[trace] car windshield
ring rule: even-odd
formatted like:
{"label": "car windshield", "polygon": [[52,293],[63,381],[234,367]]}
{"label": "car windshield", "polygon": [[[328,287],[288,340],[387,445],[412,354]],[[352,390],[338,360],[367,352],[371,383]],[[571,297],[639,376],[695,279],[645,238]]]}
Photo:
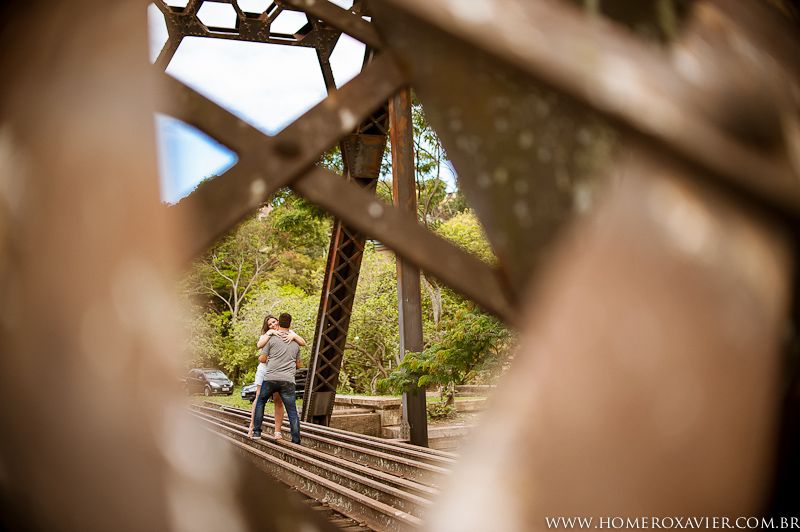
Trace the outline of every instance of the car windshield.
{"label": "car windshield", "polygon": [[208,378],[215,379],[227,379],[226,375],[222,372],[218,370],[213,370],[211,371],[205,371],[204,373]]}

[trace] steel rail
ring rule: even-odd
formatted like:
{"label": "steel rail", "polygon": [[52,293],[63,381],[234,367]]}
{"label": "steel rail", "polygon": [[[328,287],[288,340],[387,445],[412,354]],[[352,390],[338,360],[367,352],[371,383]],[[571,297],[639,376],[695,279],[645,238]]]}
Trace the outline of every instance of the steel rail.
{"label": "steel rail", "polygon": [[[306,452],[322,460],[327,461],[344,467],[348,467],[359,473],[374,477],[375,479],[395,485],[397,488],[412,492],[424,498],[432,498],[437,496],[440,492],[437,488],[389,473],[362,465],[357,462],[350,461],[328,453],[324,453],[310,447],[301,447]],[[220,417],[219,411],[204,409],[194,409],[194,412],[220,421],[240,429],[244,427],[239,418]],[[268,432],[274,440],[274,434],[268,431]]]}
{"label": "steel rail", "polygon": [[337,511],[333,508],[323,501],[319,501],[302,493],[295,488],[290,486],[288,489],[313,511],[318,513],[324,520],[331,524],[336,528],[350,532],[379,532],[371,529],[364,524]]}
{"label": "steel rail", "polygon": [[[389,455],[365,448],[363,452],[354,452],[353,448],[358,450],[362,447],[357,443],[344,447],[340,444],[336,447],[330,445],[331,440],[327,438],[311,435],[306,431],[301,431],[304,438],[312,438],[310,442],[304,441],[309,451],[324,460],[340,464],[351,463],[359,464],[357,468],[360,473],[373,475],[384,481],[396,484],[399,488],[414,492],[423,497],[435,497],[439,494],[438,483],[426,479],[431,474],[422,461],[423,469],[420,473],[414,469],[413,460],[404,460],[399,464],[395,464],[394,455]],[[242,430],[247,430],[247,420],[243,420],[234,414],[207,411],[200,414],[229,423]],[[267,438],[274,441],[274,434],[265,421],[262,433]],[[381,460],[376,467],[376,456]]]}
{"label": "steel rail", "polygon": [[[373,448],[385,452],[429,462],[444,467],[455,465],[458,459],[458,455],[444,451],[423,447],[416,446],[403,442],[355,433],[337,428],[313,424],[300,423],[303,429],[352,443]],[[249,418],[250,413],[245,410],[207,401],[203,402],[211,408],[216,408]],[[272,416],[265,416],[265,419],[273,420]],[[288,422],[284,421],[283,427],[288,426]],[[267,427],[272,425],[264,425]]]}
{"label": "steel rail", "polygon": [[365,522],[369,527],[378,530],[401,531],[420,527],[423,523],[419,518],[367,497],[355,491],[275,457],[250,445],[250,441],[244,442],[240,439],[222,434],[207,424],[204,429],[231,444],[235,450],[247,458],[260,469],[270,474],[278,480],[317,500],[325,500],[332,507],[344,515],[360,522]]}
{"label": "steel rail", "polygon": [[[440,467],[446,469],[454,466],[458,461],[452,457],[444,457],[424,452],[414,446],[410,449],[376,438],[338,429],[334,429],[312,423],[301,422],[301,430],[305,432],[380,452]],[[209,407],[210,410],[222,411],[235,416],[240,420],[249,422],[250,413],[244,410],[228,407],[217,409]],[[265,415],[263,429],[272,435],[274,428],[274,416]],[[282,428],[288,427],[288,421],[284,420]]]}
{"label": "steel rail", "polygon": [[[253,439],[247,436],[247,428],[237,423],[220,419],[212,415],[193,411],[194,418],[211,423],[230,434],[234,434],[252,442],[263,450],[268,450],[274,455],[278,452],[286,461],[327,478],[336,477],[341,485],[345,485],[369,496],[374,499],[419,517],[432,503],[429,497],[437,495],[438,491],[417,483],[340,458],[308,447],[270,438]],[[431,493],[420,492],[426,489]]]}
{"label": "steel rail", "polygon": [[[352,461],[356,461],[367,466],[401,477],[434,487],[439,486],[450,471],[449,469],[410,459],[366,448],[308,432],[302,432],[303,444],[308,447]],[[239,416],[228,413],[220,412],[219,415],[232,417],[239,421],[245,421]],[[265,429],[271,433],[272,429],[269,425],[265,425]]]}

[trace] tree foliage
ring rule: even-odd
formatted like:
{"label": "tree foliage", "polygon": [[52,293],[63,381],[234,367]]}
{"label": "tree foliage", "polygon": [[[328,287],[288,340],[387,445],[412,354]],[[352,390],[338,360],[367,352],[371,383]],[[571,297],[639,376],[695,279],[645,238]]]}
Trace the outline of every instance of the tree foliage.
{"label": "tree foliage", "polygon": [[[284,300],[291,301],[319,290],[330,228],[330,221],[326,215],[288,190],[280,190],[267,204],[224,237],[194,264],[184,283],[184,292],[192,298],[195,308],[194,319],[188,325],[190,335],[191,363],[220,366],[236,378],[251,369],[257,331],[251,331],[254,336],[245,342],[242,335],[245,325],[253,319],[253,301],[275,313],[287,311],[268,296],[275,294],[276,287],[285,287]],[[289,292],[298,297],[293,298],[286,296]],[[304,306],[315,307],[316,303],[309,304]]]}
{"label": "tree foliage", "polygon": [[399,364],[399,355],[398,306],[396,280],[396,264],[393,254],[387,251],[376,251],[374,245],[368,244],[365,250],[358,287],[356,292],[340,382],[347,391],[371,394],[377,393],[379,380],[388,377],[389,373]]}
{"label": "tree foliage", "polygon": [[[267,314],[279,315],[284,312],[289,313],[293,318],[291,328],[307,341],[310,347],[313,338],[316,314],[319,299],[316,294],[310,294],[301,288],[290,284],[280,285],[274,282],[270,282],[261,287],[242,309],[241,318],[233,327],[231,337],[232,351],[227,359],[221,361],[223,366],[231,372],[237,367],[244,375],[244,381],[252,380],[257,364],[257,354],[256,341],[260,335],[263,322]],[[309,358],[309,347],[301,348],[301,359],[307,367]]]}
{"label": "tree foliage", "polygon": [[453,386],[466,383],[477,376],[480,372],[497,372],[504,361],[510,338],[510,332],[493,317],[478,309],[470,302],[465,302],[450,316],[443,322],[442,333],[437,342],[431,343],[422,353],[407,353],[401,365],[382,385],[389,389],[400,391],[408,389],[413,383],[421,387],[442,386],[447,406],[453,402]]}
{"label": "tree foliage", "polygon": [[[183,286],[195,309],[188,327],[191,364],[220,367],[238,381],[251,380],[257,363],[255,345],[265,315],[289,312],[294,317],[293,328],[312,345],[331,224],[326,215],[286,189],[278,191],[266,205],[228,234],[194,265]],[[435,279],[423,274],[422,310],[425,347],[422,353],[410,353],[400,361],[396,264],[394,254],[368,242],[364,251],[361,271],[352,313],[339,384],[340,391],[373,394],[389,390],[398,392],[413,382],[425,386],[442,386],[448,405],[452,402],[452,386],[458,382],[484,381],[496,375],[507,355],[510,334],[502,325]],[[447,157],[435,133],[426,122],[421,106],[415,101],[412,109],[419,216],[423,224],[482,260],[492,264],[494,257],[475,215],[469,210],[460,191],[448,191],[442,174]],[[336,147],[323,156],[321,164],[341,173],[341,155]],[[391,181],[385,178],[391,165],[386,159],[378,194],[384,201],[391,201]],[[304,362],[308,363],[311,347],[302,351]]]}

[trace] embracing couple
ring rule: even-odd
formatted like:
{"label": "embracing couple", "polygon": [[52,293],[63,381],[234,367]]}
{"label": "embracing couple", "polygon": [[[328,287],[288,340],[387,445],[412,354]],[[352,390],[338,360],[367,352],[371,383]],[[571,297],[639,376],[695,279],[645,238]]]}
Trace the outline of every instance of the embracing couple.
{"label": "embracing couple", "polygon": [[285,408],[288,414],[291,433],[291,442],[300,444],[300,425],[296,407],[295,376],[296,369],[300,367],[300,347],[307,345],[303,339],[290,329],[292,318],[288,313],[281,313],[277,319],[271,315],[266,316],[262,329],[262,334],[257,343],[257,347],[261,349],[255,381],[256,387],[256,398],[253,405],[249,435],[254,438],[260,438],[265,404],[272,395],[275,405],[275,439],[282,439],[281,428]]}

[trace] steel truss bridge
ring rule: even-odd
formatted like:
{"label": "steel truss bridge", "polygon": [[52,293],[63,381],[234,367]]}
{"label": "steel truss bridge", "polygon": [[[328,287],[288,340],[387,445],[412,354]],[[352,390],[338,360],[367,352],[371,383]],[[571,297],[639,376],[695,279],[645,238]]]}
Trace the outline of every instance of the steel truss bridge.
{"label": "steel truss bridge", "polygon": [[[170,36],[153,65],[146,62],[147,28],[143,2],[76,1],[1,3],[0,236],[2,404],[10,405],[0,417],[0,517],[10,527],[75,530],[197,530],[328,527],[235,460],[230,450],[187,421],[167,379],[181,344],[169,289],[181,268],[285,186],[335,216],[302,418],[322,426],[330,419],[366,237],[378,240],[397,253],[402,352],[422,349],[419,270],[430,274],[521,332],[521,347],[471,448],[443,486],[440,502],[425,519],[432,530],[544,530],[546,515],[795,515],[798,472],[797,251],[800,216],[800,50],[796,3],[744,0],[583,2],[594,16],[566,2],[513,0],[355,0],[348,10],[324,0],[279,0],[253,13],[228,0],[237,15],[231,27],[207,27],[197,15],[207,0],[190,0],[179,6],[156,0]],[[164,72],[185,36],[314,48],[329,96],[275,136],[269,136]],[[411,116],[412,88],[459,174],[459,184],[497,255],[496,265],[486,264],[417,223]],[[152,114],[156,110],[190,124],[237,153],[238,163],[169,209],[158,202]],[[363,71],[337,89],[329,57],[342,33],[367,45]],[[423,389],[406,397],[411,442],[427,441]],[[391,140],[394,205],[383,203],[374,194],[387,139]],[[613,164],[600,169],[587,164],[596,138],[613,131]],[[301,12],[308,22],[294,34],[272,32],[271,25],[284,11]],[[338,144],[344,159],[344,176],[317,166],[320,156]],[[238,439],[231,413],[194,412]],[[659,16],[663,25],[658,44],[631,33]]]}

